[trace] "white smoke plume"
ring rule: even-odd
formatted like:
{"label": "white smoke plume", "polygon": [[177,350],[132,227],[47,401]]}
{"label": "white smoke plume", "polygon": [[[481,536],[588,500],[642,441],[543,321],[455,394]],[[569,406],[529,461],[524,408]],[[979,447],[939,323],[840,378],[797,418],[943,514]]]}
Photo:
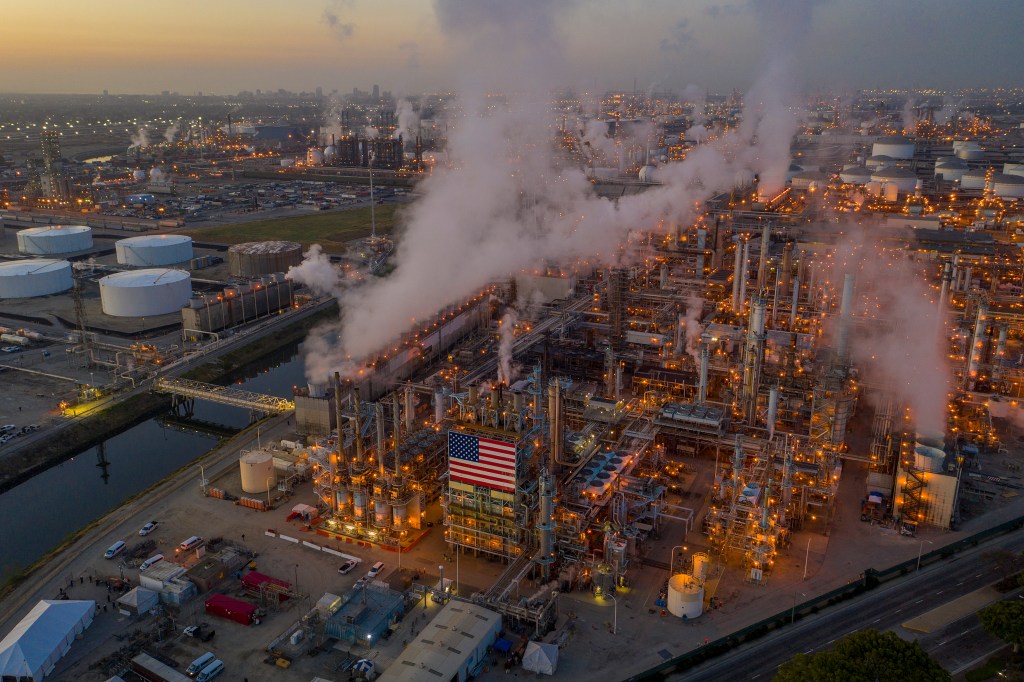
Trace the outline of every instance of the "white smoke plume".
{"label": "white smoke plume", "polygon": [[351,8],[353,4],[351,0],[330,0],[324,10],[322,16],[322,20],[331,30],[339,41],[344,41],[351,37],[355,31],[356,27],[354,23],[345,21],[342,16]]}
{"label": "white smoke plume", "polygon": [[149,146],[149,142],[148,133],[146,127],[141,126],[137,129],[136,133],[131,136],[131,146],[139,148]]}
{"label": "white smoke plume", "polygon": [[917,103],[909,97],[905,102],[901,112],[901,116],[902,132],[906,134],[913,134],[916,130],[919,121],[916,111]]}
{"label": "white smoke plume", "polygon": [[414,139],[418,131],[419,121],[419,117],[410,100],[405,98],[399,98],[397,105],[397,128],[394,134],[395,139],[401,134],[407,140]]}
{"label": "white smoke plume", "polygon": [[518,320],[518,313],[513,309],[509,309],[500,321],[499,326],[498,371],[497,379],[499,384],[503,383],[509,385],[513,382],[518,374],[518,368],[512,364],[513,356],[513,346],[515,339],[515,326]]}
{"label": "white smoke plume", "polygon": [[700,362],[699,352],[701,336],[703,329],[699,322],[702,315],[704,300],[697,296],[689,296],[686,302],[686,311],[684,319],[685,348],[687,353],[693,358],[696,363]]}
{"label": "white smoke plume", "polygon": [[363,132],[364,137],[371,139],[376,139],[380,136],[380,131],[376,127],[370,126],[365,126]]}
{"label": "white smoke plume", "polygon": [[616,147],[614,139],[608,135],[608,129],[609,121],[601,119],[592,119],[585,121],[578,132],[583,151],[588,157],[599,163],[607,163],[615,160],[617,155]]}
{"label": "white smoke plume", "polygon": [[[344,317],[335,328],[318,331],[321,339],[337,337],[337,344],[319,343],[306,353],[307,373],[314,380],[367,357],[445,305],[462,301],[494,280],[533,267],[541,260],[568,266],[583,259],[591,263],[614,264],[621,258],[620,247],[631,231],[690,221],[697,205],[716,191],[731,188],[738,172],[760,173],[763,185],[783,182],[789,162],[789,144],[798,123],[783,98],[795,90],[781,65],[768,70],[751,91],[744,123],[725,137],[692,151],[685,162],[668,164],[659,169],[660,184],[643,193],[622,197],[616,202],[596,196],[581,169],[561,167],[550,145],[536,143],[550,137],[550,94],[566,83],[557,66],[565,63],[562,35],[557,31],[563,13],[577,3],[436,0],[435,9],[441,29],[466,53],[465,63],[473,65],[458,87],[461,108],[467,114],[449,132],[450,167],[440,167],[419,185],[423,195],[404,215],[403,233],[394,254],[395,272],[339,294]],[[502,103],[488,96],[496,91],[516,94]]]}
{"label": "white smoke plume", "polygon": [[169,144],[173,144],[175,140],[177,134],[180,128],[181,121],[179,119],[166,129],[163,136],[165,141]]}
{"label": "white smoke plume", "polygon": [[342,123],[342,113],[344,105],[337,97],[332,95],[327,102],[327,109],[325,113],[325,122],[321,130],[324,144],[330,144],[332,137],[337,138],[342,136],[346,132]]}
{"label": "white smoke plume", "polygon": [[[343,291],[340,270],[331,263],[329,258],[318,244],[314,244],[304,255],[304,261],[299,266],[291,266],[286,274],[286,278],[306,285],[318,294],[340,297]],[[320,373],[311,376],[321,380],[328,374]]]}
{"label": "white smoke plume", "polygon": [[150,180],[155,183],[167,181],[167,176],[165,172],[162,168],[156,166],[151,169],[150,174]]}
{"label": "white smoke plume", "polygon": [[[910,408],[917,430],[926,433],[945,433],[947,397],[952,387],[952,375],[943,344],[944,327],[937,307],[935,292],[928,286],[927,267],[909,259],[902,249],[882,248],[872,233],[860,225],[847,233],[860,234],[840,246],[836,256],[838,261],[832,271],[837,289],[841,287],[842,273],[853,272],[856,276],[856,299],[858,303],[854,310],[854,331],[851,335],[850,350],[853,363],[861,372],[862,379],[874,385],[891,388]],[[866,319],[864,325],[856,322],[858,317]]]}

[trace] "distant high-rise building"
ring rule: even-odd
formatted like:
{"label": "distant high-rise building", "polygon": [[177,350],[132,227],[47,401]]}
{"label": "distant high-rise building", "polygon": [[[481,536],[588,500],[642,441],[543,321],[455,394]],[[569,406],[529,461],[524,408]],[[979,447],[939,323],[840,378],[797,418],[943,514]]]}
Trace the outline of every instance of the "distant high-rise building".
{"label": "distant high-rise building", "polygon": [[373,86],[372,92],[372,96],[373,100],[379,100],[380,96],[380,92],[379,85],[375,84]]}
{"label": "distant high-rise building", "polygon": [[71,192],[70,182],[64,173],[58,132],[54,130],[44,130],[41,135],[42,157],[42,170],[40,174],[40,183],[43,194],[48,198],[60,200],[66,200],[70,198]]}
{"label": "distant high-rise building", "polygon": [[103,95],[104,97],[108,96],[108,90],[106,89],[103,90]]}
{"label": "distant high-rise building", "polygon": [[59,138],[59,132],[55,130],[44,130],[41,135],[43,173],[50,174],[62,171],[61,153]]}
{"label": "distant high-rise building", "polygon": [[323,90],[322,86],[317,86],[315,92],[317,97],[320,98],[323,96]]}

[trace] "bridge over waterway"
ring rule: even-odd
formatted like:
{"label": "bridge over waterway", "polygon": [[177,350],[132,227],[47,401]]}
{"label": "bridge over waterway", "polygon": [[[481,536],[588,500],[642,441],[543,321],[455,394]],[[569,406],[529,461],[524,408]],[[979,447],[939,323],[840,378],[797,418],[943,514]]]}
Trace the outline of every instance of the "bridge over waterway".
{"label": "bridge over waterway", "polygon": [[191,405],[196,399],[209,401],[249,410],[254,415],[260,414],[267,415],[291,411],[295,409],[294,401],[274,396],[266,395],[224,386],[209,384],[188,379],[165,377],[157,380],[154,384],[154,391],[173,395],[176,407],[184,405],[187,416],[191,411]]}

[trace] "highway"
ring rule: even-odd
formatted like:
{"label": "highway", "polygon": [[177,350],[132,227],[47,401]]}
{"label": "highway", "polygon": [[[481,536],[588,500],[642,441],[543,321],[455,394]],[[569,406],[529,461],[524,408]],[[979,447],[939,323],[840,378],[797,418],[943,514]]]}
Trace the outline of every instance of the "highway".
{"label": "highway", "polygon": [[[797,622],[689,670],[669,676],[668,680],[713,681],[733,678],[739,670],[745,680],[771,680],[779,666],[797,653],[812,653],[828,649],[838,640],[861,629],[887,630],[945,603],[996,581],[1002,577],[996,566],[982,558],[985,553],[998,549],[1020,552],[1024,547],[1024,531],[1019,530],[972,549],[881,586],[847,602],[823,609],[818,614],[806,616]],[[952,625],[947,629],[953,631],[937,643],[922,642],[927,648],[936,647],[957,636],[962,629],[975,630],[966,620],[958,629]]]}

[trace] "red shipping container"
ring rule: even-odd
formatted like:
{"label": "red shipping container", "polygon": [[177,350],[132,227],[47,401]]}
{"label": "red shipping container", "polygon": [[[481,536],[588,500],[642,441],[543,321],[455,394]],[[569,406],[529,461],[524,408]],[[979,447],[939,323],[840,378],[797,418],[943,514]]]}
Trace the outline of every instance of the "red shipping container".
{"label": "red shipping container", "polygon": [[240,600],[224,595],[212,595],[205,603],[206,612],[215,615],[237,622],[243,625],[250,625],[256,622],[256,606]]}

